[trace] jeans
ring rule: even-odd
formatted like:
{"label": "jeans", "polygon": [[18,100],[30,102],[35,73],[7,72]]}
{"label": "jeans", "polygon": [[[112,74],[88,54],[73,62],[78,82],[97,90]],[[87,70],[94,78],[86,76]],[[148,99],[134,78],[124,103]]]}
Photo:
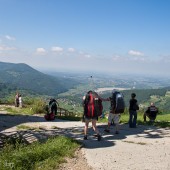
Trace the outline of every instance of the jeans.
{"label": "jeans", "polygon": [[136,127],[137,117],[137,111],[130,110],[129,113],[129,127],[131,128],[135,128]]}

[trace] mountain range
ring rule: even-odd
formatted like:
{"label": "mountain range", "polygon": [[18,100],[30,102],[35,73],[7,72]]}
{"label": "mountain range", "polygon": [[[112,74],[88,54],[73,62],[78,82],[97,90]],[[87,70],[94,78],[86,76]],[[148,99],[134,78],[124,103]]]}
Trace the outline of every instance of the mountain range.
{"label": "mountain range", "polygon": [[78,82],[77,82],[74,80],[67,78],[48,75],[41,72],[33,68],[26,64],[22,63],[14,64],[15,63],[10,63],[0,62],[0,83],[3,84],[13,87],[15,87],[15,89],[29,90],[39,94],[53,95],[57,95],[59,93],[67,91],[69,89],[74,87]]}

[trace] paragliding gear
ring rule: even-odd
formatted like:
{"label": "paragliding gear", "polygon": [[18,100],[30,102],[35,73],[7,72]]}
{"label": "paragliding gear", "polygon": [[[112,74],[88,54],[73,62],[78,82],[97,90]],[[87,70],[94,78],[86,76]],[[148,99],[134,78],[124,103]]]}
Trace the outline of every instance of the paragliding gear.
{"label": "paragliding gear", "polygon": [[50,99],[49,106],[49,113],[55,113],[53,114],[57,115],[57,101],[54,99]]}
{"label": "paragliding gear", "polygon": [[111,102],[111,112],[116,114],[119,113],[123,113],[125,109],[125,105],[124,98],[123,94],[117,91],[114,91],[114,93],[112,93],[112,97],[110,98]]}
{"label": "paragliding gear", "polygon": [[98,118],[98,116],[101,116],[103,108],[102,104],[102,100],[99,97],[97,93],[93,91],[89,91],[86,95],[84,102],[84,114],[86,118],[96,118],[94,117]]}

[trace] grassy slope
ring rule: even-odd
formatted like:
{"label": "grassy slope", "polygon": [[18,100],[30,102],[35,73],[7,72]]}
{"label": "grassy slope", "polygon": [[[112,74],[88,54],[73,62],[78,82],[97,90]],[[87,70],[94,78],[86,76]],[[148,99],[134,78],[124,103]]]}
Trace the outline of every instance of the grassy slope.
{"label": "grassy slope", "polygon": [[21,170],[26,170],[30,169],[35,170],[41,169],[42,170],[48,170],[57,169],[60,163],[64,162],[64,157],[73,156],[74,152],[80,145],[75,141],[69,138],[64,137],[60,136],[52,139],[48,139],[45,143],[41,143],[41,144],[37,142],[30,145],[26,145],[18,144],[15,145],[7,144],[5,148],[4,147],[2,151],[0,151],[0,169],[3,170],[10,170],[14,169]]}

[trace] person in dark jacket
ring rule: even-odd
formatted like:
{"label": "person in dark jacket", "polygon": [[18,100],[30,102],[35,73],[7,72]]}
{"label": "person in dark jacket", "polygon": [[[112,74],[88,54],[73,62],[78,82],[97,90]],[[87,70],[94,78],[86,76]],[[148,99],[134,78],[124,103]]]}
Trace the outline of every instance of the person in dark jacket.
{"label": "person in dark jacket", "polygon": [[57,109],[59,105],[57,101],[56,100],[56,99],[51,98],[49,104],[49,113],[55,113],[53,114],[57,115]]}
{"label": "person in dark jacket", "polygon": [[133,93],[131,94],[131,98],[129,102],[129,127],[132,128],[136,128],[137,118],[137,110],[139,110],[139,108],[136,98],[135,100],[136,95],[137,94]]}
{"label": "person in dark jacket", "polygon": [[156,118],[158,112],[158,108],[153,104],[155,103],[151,103],[150,105],[144,113],[143,118],[144,118],[144,122],[146,122],[146,117],[148,117],[150,121],[150,122],[154,122]]}

